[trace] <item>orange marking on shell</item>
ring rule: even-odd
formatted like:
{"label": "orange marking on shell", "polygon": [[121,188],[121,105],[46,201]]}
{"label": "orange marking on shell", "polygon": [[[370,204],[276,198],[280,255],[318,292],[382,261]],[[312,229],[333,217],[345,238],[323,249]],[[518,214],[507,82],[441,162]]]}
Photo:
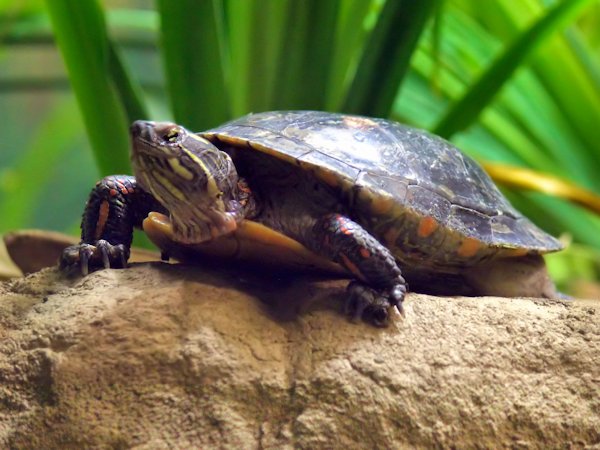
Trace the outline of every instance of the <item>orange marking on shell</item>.
{"label": "orange marking on shell", "polygon": [[358,268],[345,254],[341,253],[340,252],[340,257],[344,266],[345,267],[354,275],[358,278],[362,280],[364,280],[364,278],[362,274]]}
{"label": "orange marking on shell", "polygon": [[100,205],[98,219],[95,230],[95,240],[99,240],[101,237],[108,218],[109,212],[109,204],[107,200],[104,200]]}
{"label": "orange marking on shell", "polygon": [[117,195],[118,193],[119,192],[115,189],[110,189],[109,193],[111,197],[113,197]]}
{"label": "orange marking on shell", "polygon": [[419,237],[424,238],[429,236],[437,229],[439,224],[432,216],[427,216],[420,220],[417,232]]}
{"label": "orange marking on shell", "polygon": [[482,246],[481,242],[475,239],[466,237],[461,244],[457,250],[457,254],[462,257],[468,258],[474,256],[477,252]]}
{"label": "orange marking on shell", "polygon": [[359,251],[360,255],[365,259],[371,258],[370,257],[371,255],[368,249],[364,247],[361,247]]}
{"label": "orange marking on shell", "polygon": [[122,186],[120,189],[120,190],[124,195],[128,194],[128,191],[126,187]]}

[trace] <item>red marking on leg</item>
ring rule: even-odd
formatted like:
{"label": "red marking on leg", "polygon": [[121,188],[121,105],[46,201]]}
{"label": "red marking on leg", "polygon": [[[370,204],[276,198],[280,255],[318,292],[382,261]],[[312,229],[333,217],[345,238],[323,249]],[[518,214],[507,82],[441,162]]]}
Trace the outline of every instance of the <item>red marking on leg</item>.
{"label": "red marking on leg", "polygon": [[360,255],[365,259],[371,258],[370,257],[371,255],[368,249],[364,247],[361,247],[359,251]]}
{"label": "red marking on leg", "polygon": [[358,268],[345,254],[341,253],[340,252],[340,257],[344,266],[345,267],[354,275],[358,278],[363,281],[365,281],[365,279],[362,274]]}
{"label": "red marking on leg", "polygon": [[243,192],[248,194],[251,193],[251,190],[246,183],[238,182],[238,189]]}
{"label": "red marking on leg", "polygon": [[351,235],[352,231],[346,227],[346,222],[347,222],[346,218],[340,215],[336,215],[335,218],[340,231],[344,234],[347,235]]}
{"label": "red marking on leg", "polygon": [[95,240],[99,240],[101,237],[106,223],[108,218],[109,210],[109,204],[107,200],[103,200],[99,208],[98,220],[96,224],[95,231]]}

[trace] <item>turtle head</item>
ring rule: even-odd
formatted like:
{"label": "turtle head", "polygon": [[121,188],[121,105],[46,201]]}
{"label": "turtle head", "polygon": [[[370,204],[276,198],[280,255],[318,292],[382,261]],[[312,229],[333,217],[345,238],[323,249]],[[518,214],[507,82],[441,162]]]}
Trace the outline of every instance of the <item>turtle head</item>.
{"label": "turtle head", "polygon": [[152,194],[170,213],[175,240],[184,243],[197,243],[209,240],[228,233],[236,229],[237,221],[241,219],[239,205],[234,198],[237,186],[238,176],[234,165],[230,157],[207,140],[174,123],[162,122],[137,121],[131,126],[132,150],[131,158],[134,174],[141,188]]}

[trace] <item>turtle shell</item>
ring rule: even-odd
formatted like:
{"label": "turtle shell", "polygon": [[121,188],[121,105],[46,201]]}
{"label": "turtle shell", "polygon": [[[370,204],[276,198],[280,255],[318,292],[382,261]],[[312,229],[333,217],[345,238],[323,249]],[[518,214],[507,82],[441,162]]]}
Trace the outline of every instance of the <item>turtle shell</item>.
{"label": "turtle shell", "polygon": [[218,145],[224,144],[263,153],[298,166],[334,188],[354,219],[360,222],[390,248],[401,261],[437,267],[441,265],[459,266],[470,265],[495,256],[518,256],[530,253],[545,253],[562,249],[560,242],[540,229],[511,206],[481,167],[449,142],[432,134],[388,120],[349,115],[310,111],[287,111],[252,114],[199,134]]}

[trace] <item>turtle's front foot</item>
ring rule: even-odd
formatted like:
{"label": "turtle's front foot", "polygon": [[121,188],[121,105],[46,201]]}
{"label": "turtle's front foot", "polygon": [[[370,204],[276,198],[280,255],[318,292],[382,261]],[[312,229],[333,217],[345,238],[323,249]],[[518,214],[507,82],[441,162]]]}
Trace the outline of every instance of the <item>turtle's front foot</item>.
{"label": "turtle's front foot", "polygon": [[95,245],[84,243],[71,246],[64,249],[59,262],[59,268],[63,271],[69,271],[77,268],[84,277],[90,272],[103,268],[122,268],[126,267],[129,256],[129,249],[123,244],[112,245],[107,240],[98,240]]}
{"label": "turtle's front foot", "polygon": [[350,315],[355,321],[363,319],[379,327],[384,327],[388,325],[390,312],[391,308],[397,308],[400,314],[405,315],[402,304],[406,293],[406,285],[403,280],[389,289],[378,291],[359,281],[354,281],[349,284],[347,290],[347,295],[344,307],[345,314]]}

